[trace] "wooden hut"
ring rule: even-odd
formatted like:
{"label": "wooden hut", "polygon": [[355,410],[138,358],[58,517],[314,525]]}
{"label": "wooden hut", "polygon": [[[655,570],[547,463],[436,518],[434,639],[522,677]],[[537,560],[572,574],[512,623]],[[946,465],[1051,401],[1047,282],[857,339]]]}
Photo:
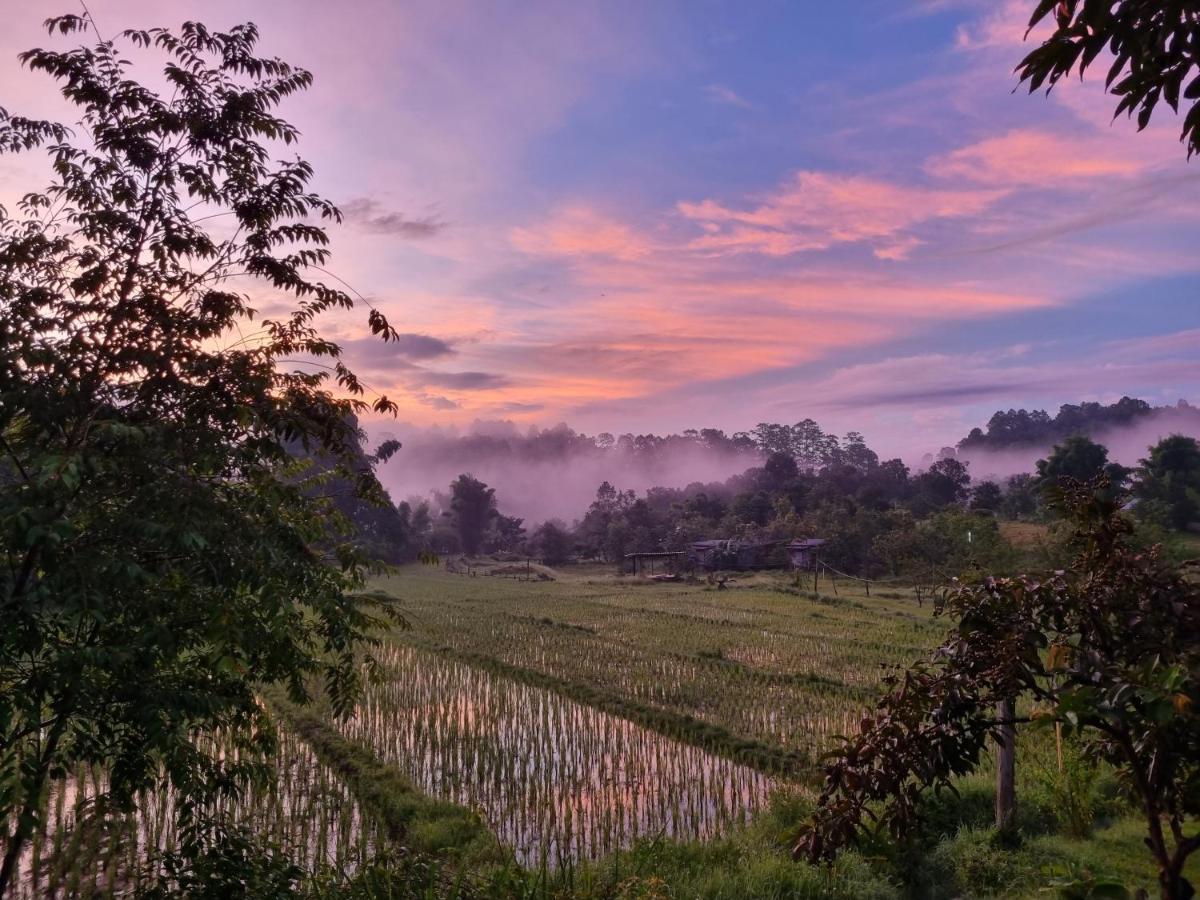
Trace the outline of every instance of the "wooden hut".
{"label": "wooden hut", "polygon": [[773,564],[771,559],[772,551],[784,541],[748,541],[732,539],[716,539],[693,542],[689,547],[688,558],[693,565],[709,571],[722,570],[747,570],[771,568]]}
{"label": "wooden hut", "polygon": [[686,555],[684,551],[654,551],[652,552],[636,552],[625,555],[626,565],[625,570],[635,575],[674,574],[678,572],[682,558]]}
{"label": "wooden hut", "polygon": [[813,571],[817,566],[819,550],[827,542],[823,539],[812,538],[808,539],[798,539],[791,542],[787,548],[793,570]]}

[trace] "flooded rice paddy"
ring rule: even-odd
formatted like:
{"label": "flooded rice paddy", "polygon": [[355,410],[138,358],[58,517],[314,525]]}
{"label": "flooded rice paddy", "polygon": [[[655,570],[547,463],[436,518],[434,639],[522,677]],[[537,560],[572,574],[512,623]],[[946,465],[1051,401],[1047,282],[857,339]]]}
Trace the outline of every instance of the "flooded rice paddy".
{"label": "flooded rice paddy", "polygon": [[380,758],[402,769],[424,792],[476,809],[523,863],[558,865],[570,860],[603,855],[646,835],[706,840],[746,821],[767,799],[776,784],[769,776],[542,689],[516,683],[437,655],[401,645],[391,645],[379,653],[385,679],[369,688],[354,718],[343,726],[345,733],[372,748]]}
{"label": "flooded rice paddy", "polygon": [[[512,681],[435,653],[401,644],[387,644],[378,652],[383,678],[369,687],[353,718],[339,725],[343,732],[401,771],[425,794],[475,809],[496,835],[525,865],[557,867],[611,853],[644,836],[708,840],[748,821],[780,784],[770,776],[546,690]],[[156,878],[164,854],[178,848],[172,792],[161,790],[140,795],[134,814],[97,816],[95,799],[107,789],[102,770],[81,767],[49,793],[43,808],[43,827],[20,860],[18,899],[122,896]],[[351,792],[294,732],[282,730],[276,762],[277,779],[225,802],[226,817],[278,846],[306,872],[325,866],[343,873],[354,871],[383,841],[377,823],[364,812]]]}
{"label": "flooded rice paddy", "polygon": [[[101,770],[82,766],[51,791],[43,808],[43,826],[20,860],[15,898],[27,899],[123,896],[154,881],[163,854],[178,848],[172,791],[166,790],[144,793],[138,798],[136,813],[96,816],[95,798],[107,789],[107,780]],[[340,872],[351,872],[370,855],[379,838],[377,826],[362,811],[350,790],[317,760],[307,744],[289,732],[281,732],[276,762],[277,777],[271,784],[248,790],[239,799],[226,798],[219,810],[229,822],[243,824],[281,848],[293,863],[310,872],[324,865]]]}

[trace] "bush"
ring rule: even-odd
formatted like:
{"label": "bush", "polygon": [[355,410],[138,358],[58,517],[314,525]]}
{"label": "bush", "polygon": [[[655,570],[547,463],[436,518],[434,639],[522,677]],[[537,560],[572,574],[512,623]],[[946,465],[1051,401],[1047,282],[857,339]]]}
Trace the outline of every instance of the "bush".
{"label": "bush", "polygon": [[925,866],[932,880],[930,897],[955,896],[987,897],[1001,895],[1014,888],[1043,880],[1041,873],[1048,860],[1041,858],[1043,854],[1028,848],[1017,852],[995,828],[963,828],[954,838],[938,844],[929,855]]}

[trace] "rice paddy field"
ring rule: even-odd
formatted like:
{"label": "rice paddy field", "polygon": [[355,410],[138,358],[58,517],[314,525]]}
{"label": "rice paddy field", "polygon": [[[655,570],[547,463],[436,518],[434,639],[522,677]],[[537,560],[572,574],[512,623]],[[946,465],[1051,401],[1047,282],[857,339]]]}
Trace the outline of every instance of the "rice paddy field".
{"label": "rice paddy field", "polygon": [[625,708],[626,714],[693,719],[729,736],[729,744],[753,742],[769,752],[762,759],[802,768],[828,746],[829,738],[855,727],[860,710],[872,700],[886,667],[905,664],[929,650],[943,629],[909,592],[876,592],[873,598],[840,586],[838,596],[822,593],[815,601],[809,582],[800,587],[782,576],[755,575],[722,591],[701,583],[652,583],[601,577],[567,577],[552,583],[448,575],[414,568],[374,586],[396,597],[413,628],[394,639],[514,677],[528,679]]}
{"label": "rice paddy field", "polygon": [[939,630],[913,599],[849,593],[818,597],[781,577],[757,576],[721,591],[704,583],[651,583],[583,573],[549,582],[454,574],[415,567],[372,586],[394,597],[412,627],[389,634],[379,655],[383,678],[370,687],[356,717],[341,727],[346,737],[366,745],[432,795],[475,808],[523,864],[556,864],[605,855],[647,835],[707,840],[746,823],[776,791],[810,795],[814,762],[834,736],[854,729],[887,666],[909,661],[929,648]]}
{"label": "rice paddy field", "polygon": [[[15,896],[21,900],[41,898],[106,897],[128,895],[154,882],[163,853],[178,849],[179,836],[175,831],[174,798],[169,791],[142,794],[133,813],[98,815],[94,799],[106,789],[106,775],[97,768],[81,767],[48,794],[43,812],[44,826],[21,858]],[[283,729],[274,761],[276,780],[223,802],[221,810],[231,822],[246,826],[282,848],[291,861],[305,870],[328,868],[338,872],[353,873],[382,840],[378,823],[365,813],[352,792],[295,734]]]}
{"label": "rice paddy field", "polygon": [[[892,880],[853,855],[832,874],[793,864],[784,850],[786,838],[814,794],[817,759],[840,734],[854,730],[889,667],[909,663],[934,646],[946,628],[909,588],[865,590],[822,582],[820,594],[781,575],[751,575],[725,585],[623,579],[599,569],[555,572],[552,580],[488,576],[486,566],[460,571],[414,565],[370,585],[390,597],[409,624],[380,635],[377,673],[351,717],[339,721],[321,707],[295,708],[277,691],[263,691],[281,726],[277,783],[245,794],[230,810],[234,819],[269,837],[303,868],[351,875],[374,853],[404,848],[472,871],[515,872],[524,889],[497,888],[485,896],[551,896],[606,896],[628,881],[620,860],[641,859],[654,871],[631,896],[654,896],[662,870],[675,880],[706,879],[690,896],[898,896]],[[23,861],[20,897],[123,896],[153,876],[157,858],[175,846],[169,795],[144,796],[138,812],[98,826],[89,816],[89,800],[103,784],[102,772],[79,771],[46,800],[46,827]],[[1136,882],[1153,877],[1138,844],[1138,824],[1125,818],[1099,838],[1067,845],[1043,827],[1021,878],[1034,889],[992,890],[989,896],[1036,896],[1054,860],[1095,858]],[[985,839],[953,825],[939,854],[972,872],[994,853]],[[985,827],[991,812],[987,774],[964,784],[965,805]],[[1053,820],[1054,797],[1042,802],[1026,790],[1025,816]],[[588,893],[575,879],[608,871],[610,887]],[[543,893],[527,889],[535,875]]]}

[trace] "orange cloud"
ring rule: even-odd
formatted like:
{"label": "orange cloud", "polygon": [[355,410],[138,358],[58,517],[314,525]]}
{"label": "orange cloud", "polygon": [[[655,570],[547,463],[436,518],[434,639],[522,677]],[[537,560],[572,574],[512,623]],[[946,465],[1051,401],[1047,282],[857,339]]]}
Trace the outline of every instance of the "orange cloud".
{"label": "orange cloud", "polygon": [[573,207],[561,211],[549,221],[537,227],[511,229],[510,240],[515,248],[530,255],[564,256],[601,255],[624,259],[634,259],[646,254],[649,249],[644,241],[626,226],[585,207]]}
{"label": "orange cloud", "polygon": [[1020,129],[967,146],[930,160],[925,167],[928,173],[940,178],[957,179],[998,187],[1032,186],[1052,187],[1094,178],[1133,176],[1143,169],[1144,163],[1131,149],[1117,141],[1088,138],[1070,138],[1032,129]]}

